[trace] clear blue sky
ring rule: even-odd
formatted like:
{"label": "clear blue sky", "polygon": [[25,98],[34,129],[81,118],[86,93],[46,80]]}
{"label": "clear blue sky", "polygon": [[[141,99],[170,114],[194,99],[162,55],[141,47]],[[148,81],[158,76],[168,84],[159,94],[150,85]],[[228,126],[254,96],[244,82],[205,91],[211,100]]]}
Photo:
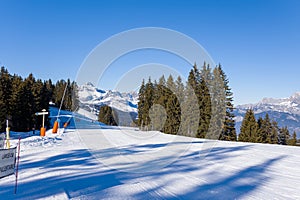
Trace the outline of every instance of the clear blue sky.
{"label": "clear blue sky", "polygon": [[[300,68],[299,64],[300,52],[300,0],[207,0],[203,1],[173,0],[119,0],[86,1],[82,0],[30,0],[24,1],[0,0],[0,65],[7,67],[10,72],[25,76],[32,72],[38,78],[46,79],[50,78],[54,80],[70,78],[74,80],[81,63],[91,50],[104,40],[115,34],[129,29],[143,27],[162,27],[172,29],[183,33],[193,38],[207,50],[216,63],[221,63],[230,80],[230,84],[234,92],[235,104],[253,103],[264,97],[286,97],[297,91],[300,91]],[[112,78],[99,86],[105,89],[115,86]],[[127,59],[127,68],[131,61]],[[187,73],[190,68],[185,68]],[[153,61],[149,59],[144,62]]]}

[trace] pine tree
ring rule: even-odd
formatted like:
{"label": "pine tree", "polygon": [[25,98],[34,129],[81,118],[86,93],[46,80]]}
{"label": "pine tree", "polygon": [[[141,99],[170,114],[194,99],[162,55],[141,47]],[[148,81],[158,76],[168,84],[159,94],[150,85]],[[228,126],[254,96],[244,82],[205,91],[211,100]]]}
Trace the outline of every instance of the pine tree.
{"label": "pine tree", "polygon": [[240,129],[240,133],[238,139],[239,141],[248,142],[256,142],[257,140],[258,125],[255,118],[254,113],[252,109],[248,109],[246,113],[242,122],[241,128]]}
{"label": "pine tree", "polygon": [[169,90],[168,90],[166,81],[165,80],[164,76],[162,76],[159,80],[159,81],[156,87],[155,94],[154,103],[157,104],[158,104],[164,107],[164,109],[166,109],[166,105],[167,103]]}
{"label": "pine tree", "polygon": [[70,86],[71,90],[71,99],[72,103],[71,108],[72,111],[77,111],[79,107],[79,102],[80,104],[78,93],[78,87],[77,83],[73,81]]}
{"label": "pine tree", "polygon": [[[42,95],[41,99],[42,103],[41,104],[41,108],[47,110],[45,111],[49,111],[49,102],[50,102],[52,97],[51,93],[52,92],[48,90],[46,82],[44,80],[41,94]],[[46,115],[45,122],[45,128],[50,127],[50,120],[49,116],[51,115]]]}
{"label": "pine tree", "polygon": [[163,131],[166,133],[171,134],[176,134],[178,133],[181,121],[181,112],[180,103],[176,95],[176,85],[175,85],[173,77],[170,75],[167,81],[167,87],[164,94],[166,100],[166,105],[165,105],[167,116],[165,124]]}
{"label": "pine tree", "polygon": [[176,87],[173,76],[172,75],[168,75],[170,76],[168,77],[166,85],[167,87],[170,92],[171,93],[175,93],[176,89]]}
{"label": "pine tree", "polygon": [[72,111],[72,99],[73,97],[72,98],[73,91],[72,93],[71,83],[70,79],[67,79],[67,87],[64,100],[63,104],[65,109],[71,111]]}
{"label": "pine tree", "polygon": [[188,82],[185,88],[185,97],[186,97],[182,107],[182,130],[180,130],[180,132],[183,136],[184,135],[191,137],[196,137],[199,125],[199,118],[200,114],[198,104],[198,100],[194,92],[194,90]]}
{"label": "pine tree", "polygon": [[210,68],[209,64],[207,65],[205,61],[202,67],[201,72],[200,71],[201,76],[207,84],[210,84],[213,79],[213,76],[211,66]]}
{"label": "pine tree", "polygon": [[36,110],[35,108],[36,104],[33,92],[32,93],[35,82],[35,79],[33,75],[34,74],[29,74],[29,75],[24,81],[24,94],[22,97],[24,105],[23,111],[24,113],[24,117],[25,127],[24,127],[26,131],[29,131],[34,126],[35,114]]}
{"label": "pine tree", "polygon": [[225,93],[224,82],[221,76],[220,71],[216,68],[214,68],[213,73],[213,78],[211,82],[209,83],[210,89],[212,110],[211,117],[210,128],[207,136],[205,137],[212,139],[230,140],[230,138],[227,132],[224,132],[225,121],[226,113],[226,98]]}
{"label": "pine tree", "polygon": [[178,102],[177,108],[178,112],[180,109],[180,116],[177,117],[178,121],[180,121],[179,128],[177,131],[177,134],[180,135],[184,135],[185,131],[184,130],[184,110],[183,112],[185,97],[185,87],[180,76],[178,76],[175,82],[175,94],[177,98]]}
{"label": "pine tree", "polygon": [[12,109],[11,100],[11,95],[12,89],[11,76],[8,72],[4,67],[1,67],[0,78],[0,131],[4,131],[6,126],[6,119],[11,118],[11,107]]}
{"label": "pine tree", "polygon": [[11,104],[13,105],[12,108],[12,117],[11,121],[12,125],[11,125],[12,130],[17,131],[21,131],[23,127],[25,127],[24,123],[23,118],[25,115],[25,113],[23,113],[24,106],[23,103],[23,98],[22,100],[24,89],[24,84],[23,80],[20,76],[14,75],[12,79],[12,91]]}
{"label": "pine tree", "polygon": [[[149,112],[153,104],[154,100],[154,95],[155,97],[154,90],[154,86],[150,78],[149,78],[148,82],[145,84],[143,79],[142,85],[140,88],[139,95],[138,110],[138,123],[141,128],[142,129],[149,130],[149,126],[152,126],[151,125],[151,119],[149,115]],[[150,127],[150,131],[151,129],[151,127]]]}
{"label": "pine tree", "polygon": [[49,100],[49,102],[52,101],[50,102],[55,102],[54,95],[53,96],[55,87],[53,84],[51,79],[47,80],[44,82],[44,84],[47,92],[47,96]]}
{"label": "pine tree", "polygon": [[268,143],[273,144],[278,144],[278,132],[279,130],[278,125],[276,121],[273,121],[271,122],[272,126],[271,131],[268,137]]}
{"label": "pine tree", "polygon": [[297,136],[295,131],[294,131],[291,139],[288,140],[288,145],[296,146],[297,142]]}
{"label": "pine tree", "polygon": [[158,84],[155,80],[154,87],[153,104],[149,113],[149,114],[151,121],[151,126],[150,124],[151,130],[164,131],[165,124],[167,117],[166,109],[167,99],[167,93],[166,82],[164,76],[162,76],[159,80]]}
{"label": "pine tree", "polygon": [[143,117],[142,117],[144,121],[145,127],[145,128],[148,132],[149,129],[151,130],[151,127],[148,126],[151,124],[151,120],[149,114],[149,112],[153,104],[154,90],[154,86],[152,82],[150,77],[146,85],[145,86],[145,100],[144,104]]}
{"label": "pine tree", "polygon": [[[66,84],[67,84],[65,80],[60,80],[58,81],[57,81],[54,88],[53,95],[54,102],[57,107],[60,107],[64,92],[65,88],[66,88]],[[61,108],[64,110],[65,109],[65,105],[63,103]]]}
{"label": "pine tree", "polygon": [[179,76],[178,76],[175,82],[175,93],[177,97],[179,102],[182,104],[184,101],[185,96],[184,91],[184,85],[182,81],[182,78]]}
{"label": "pine tree", "polygon": [[[34,104],[32,110],[33,113],[39,112],[43,109],[49,110],[48,109],[49,107],[48,103],[49,103],[48,101],[46,105],[44,101],[44,96],[43,96],[45,92],[44,89],[44,85],[42,81],[42,80],[39,79],[33,83],[31,91],[33,96],[34,102]],[[34,127],[38,124],[40,127],[42,124],[42,118],[40,117],[33,116],[32,120],[33,122],[31,126],[30,124],[30,128]]]}
{"label": "pine tree", "polygon": [[288,141],[290,137],[289,131],[287,127],[287,126],[280,128],[279,133],[279,141],[278,143],[283,145],[287,145],[288,143]]}
{"label": "pine tree", "polygon": [[[205,81],[203,76],[198,69],[196,63],[195,63],[191,72],[188,79],[189,83],[192,87],[194,90],[195,94],[197,98],[197,102],[196,106],[198,107],[200,114],[197,116],[198,120],[198,125],[196,135],[196,137],[200,138],[204,138],[208,129],[210,122],[205,120],[207,116],[205,115],[208,114],[204,111],[208,108],[209,108],[209,105],[205,105],[205,101],[206,99],[204,98],[206,94],[203,92],[205,92],[202,87],[204,86],[200,84]],[[202,67],[205,68],[205,66]]]}
{"label": "pine tree", "polygon": [[195,72],[196,66],[193,66],[195,67],[191,70],[190,70],[188,78],[185,89],[185,100],[182,107],[183,107],[182,112],[182,130],[180,130],[180,133],[187,136],[194,137],[198,136],[198,131],[200,119],[199,102],[198,95],[200,94],[199,91],[197,96],[197,94],[198,84],[197,84]]}
{"label": "pine tree", "polygon": [[218,70],[221,78],[224,84],[225,94],[225,99],[226,113],[225,120],[222,132],[220,139],[225,140],[236,141],[237,137],[236,134],[234,117],[235,117],[233,112],[234,108],[233,103],[233,92],[232,94],[231,89],[229,86],[229,82],[226,75],[225,76],[225,72],[222,69],[220,64],[216,69]]}
{"label": "pine tree", "polygon": [[162,131],[163,133],[165,123],[167,116],[166,110],[165,109],[162,105],[158,104],[154,104],[151,109],[150,108],[149,114],[151,121],[151,125],[150,123],[151,130],[160,131]]}
{"label": "pine tree", "polygon": [[139,95],[138,100],[138,118],[137,123],[138,123],[137,125],[142,128],[143,126],[144,128],[145,122],[144,116],[145,108],[145,83],[144,78],[140,87],[138,95]]}
{"label": "pine tree", "polygon": [[[203,138],[205,138],[207,133],[209,130],[210,123],[211,117],[211,111],[212,113],[211,106],[211,98],[209,88],[209,83],[205,80],[208,80],[202,75],[200,78],[200,91],[201,97],[199,100],[200,119],[200,121],[198,131],[198,137]],[[202,71],[205,71],[205,67],[204,65]]]}
{"label": "pine tree", "polygon": [[259,128],[258,133],[258,135],[257,142],[262,143],[268,143],[270,142],[269,137],[270,134],[271,136],[272,128],[272,124],[268,114],[266,114],[264,119],[260,118],[258,121]]}
{"label": "pine tree", "polygon": [[118,120],[117,115],[110,106],[105,105],[101,107],[99,111],[98,121],[107,124],[105,125],[117,126],[117,124]]}

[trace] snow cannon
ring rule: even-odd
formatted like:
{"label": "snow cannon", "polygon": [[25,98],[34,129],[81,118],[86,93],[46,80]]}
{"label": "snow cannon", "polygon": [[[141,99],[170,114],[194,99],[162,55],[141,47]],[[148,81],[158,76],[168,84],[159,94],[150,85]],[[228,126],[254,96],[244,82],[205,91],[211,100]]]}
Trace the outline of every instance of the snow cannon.
{"label": "snow cannon", "polygon": [[67,128],[67,127],[69,124],[69,122],[65,122],[63,126],[63,128]]}
{"label": "snow cannon", "polygon": [[45,127],[41,127],[40,132],[40,136],[43,137],[45,136],[46,132],[46,128]]}
{"label": "snow cannon", "polygon": [[58,129],[58,126],[59,124],[57,120],[54,122],[52,133],[55,133],[53,134],[57,133]]}

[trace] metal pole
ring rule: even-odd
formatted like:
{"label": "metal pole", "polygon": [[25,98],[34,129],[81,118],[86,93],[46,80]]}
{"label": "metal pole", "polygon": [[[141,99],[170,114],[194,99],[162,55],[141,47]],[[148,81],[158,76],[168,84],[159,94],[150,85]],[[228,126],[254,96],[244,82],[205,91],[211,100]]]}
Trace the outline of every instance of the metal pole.
{"label": "metal pole", "polygon": [[60,106],[57,117],[57,121],[58,120],[62,106],[65,96],[66,91],[68,84],[69,83],[66,83],[66,87],[65,87],[63,95]]}
{"label": "metal pole", "polygon": [[14,194],[18,193],[17,192],[18,178],[18,170],[19,166],[20,152],[20,143],[21,137],[19,137],[18,148],[18,153],[16,167],[16,176],[15,185],[15,189]]}
{"label": "metal pole", "polygon": [[43,115],[43,122],[42,127],[44,128],[45,115],[44,113]]}
{"label": "metal pole", "polygon": [[43,116],[42,127],[44,128],[45,121],[45,117],[46,113],[45,115],[46,109],[43,109],[42,112],[43,112]]}

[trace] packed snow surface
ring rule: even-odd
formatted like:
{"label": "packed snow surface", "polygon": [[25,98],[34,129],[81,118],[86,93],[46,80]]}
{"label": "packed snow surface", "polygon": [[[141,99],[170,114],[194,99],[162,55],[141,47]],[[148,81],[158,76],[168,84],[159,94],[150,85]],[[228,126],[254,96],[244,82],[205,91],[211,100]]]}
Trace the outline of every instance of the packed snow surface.
{"label": "packed snow surface", "polygon": [[[300,147],[274,145],[216,141],[169,135],[158,132],[143,132],[136,129],[122,127],[116,128],[104,126],[98,129],[79,129],[67,130],[63,133],[53,134],[49,130],[46,137],[42,138],[31,133],[22,133],[19,174],[19,182],[17,194],[14,194],[14,186],[15,176],[13,175],[0,179],[0,199],[136,199],[300,199],[300,192],[299,188],[300,182]],[[16,145],[19,134],[12,132],[12,144]]]}

